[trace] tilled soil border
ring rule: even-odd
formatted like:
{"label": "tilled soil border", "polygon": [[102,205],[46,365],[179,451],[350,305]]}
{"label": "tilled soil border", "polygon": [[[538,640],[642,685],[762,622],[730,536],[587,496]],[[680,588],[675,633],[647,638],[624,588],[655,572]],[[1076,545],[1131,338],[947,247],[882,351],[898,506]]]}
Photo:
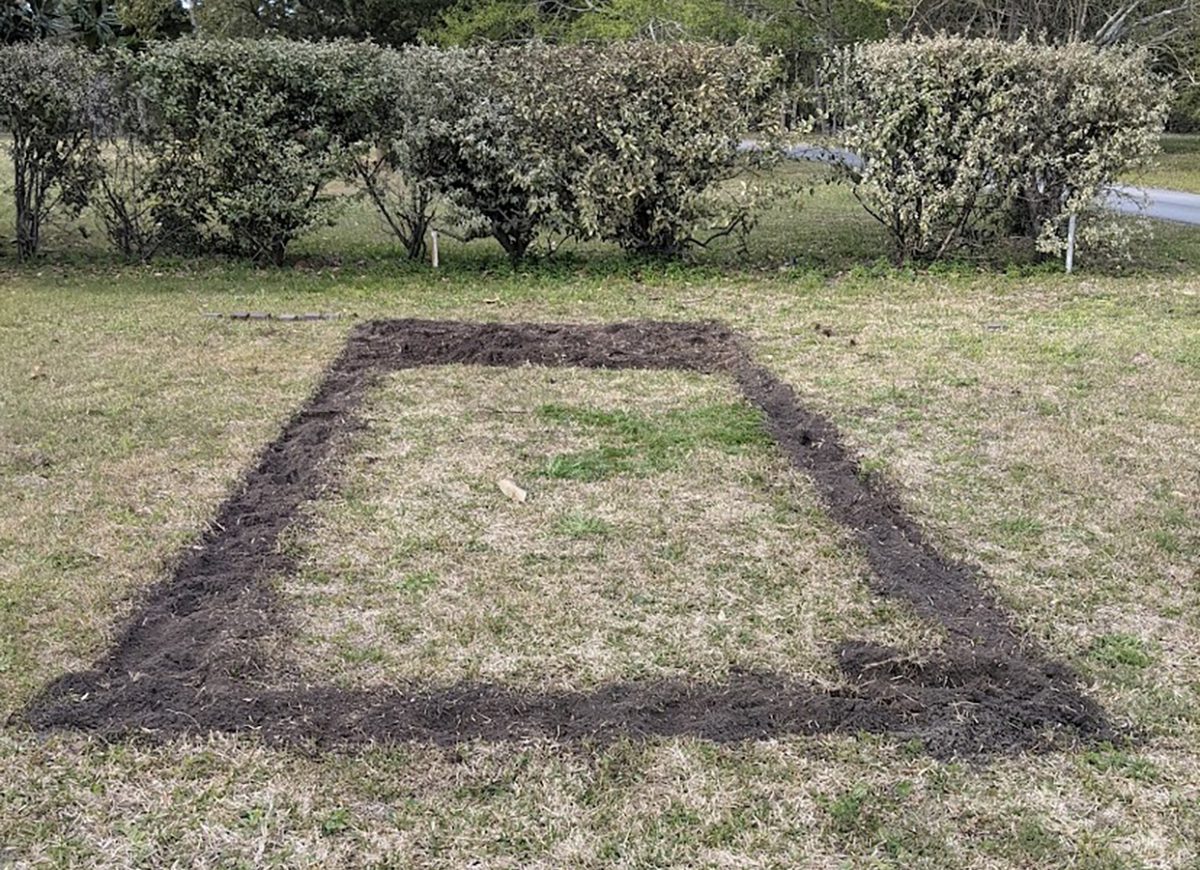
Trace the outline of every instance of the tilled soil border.
{"label": "tilled soil border", "polygon": [[[171,576],[149,589],[108,655],[89,670],[65,675],[50,685],[23,711],[22,719],[37,730],[80,729],[109,737],[255,731],[270,740],[312,748],[341,748],[409,740],[451,745],[465,740],[582,739],[691,735],[718,741],[769,738],[789,734],[872,733],[919,741],[935,756],[982,756],[1115,739],[1103,710],[1081,692],[1077,675],[1021,637],[1008,614],[981,583],[978,568],[943,558],[926,540],[887,485],[863,479],[830,420],[803,407],[792,389],[752,359],[740,337],[718,324],[650,322],[587,325],[390,320],[358,324],[312,396],[261,454],[201,538],[182,553]],[[591,368],[677,369],[732,376],[748,400],[763,410],[770,431],[791,462],[809,475],[831,516],[852,532],[868,556],[875,593],[907,603],[919,616],[942,624],[949,638],[940,652],[917,661],[877,645],[847,641],[836,651],[845,682],[835,689],[807,684],[782,674],[743,671],[718,684],[668,680],[611,684],[590,692],[535,693],[491,684],[417,685],[358,691],[328,686],[288,688],[259,642],[286,619],[270,579],[295,567],[277,544],[304,504],[319,497],[337,471],[330,454],[358,424],[357,411],[371,385],[395,370],[445,364],[569,366]]]}

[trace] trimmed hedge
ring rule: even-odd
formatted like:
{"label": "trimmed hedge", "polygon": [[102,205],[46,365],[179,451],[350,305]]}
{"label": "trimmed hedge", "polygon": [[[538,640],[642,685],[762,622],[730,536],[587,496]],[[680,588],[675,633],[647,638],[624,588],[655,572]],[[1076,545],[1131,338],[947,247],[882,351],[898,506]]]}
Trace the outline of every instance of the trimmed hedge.
{"label": "trimmed hedge", "polygon": [[405,96],[395,140],[399,166],[409,178],[431,184],[454,208],[463,234],[494,236],[513,259],[521,259],[539,233],[610,240],[643,254],[675,255],[716,219],[732,228],[749,223],[745,205],[722,203],[715,192],[720,183],[745,171],[751,161],[736,147],[746,135],[769,136],[781,104],[782,88],[776,65],[752,48],[642,42],[599,47],[531,45],[496,49],[458,50],[409,49],[400,57],[411,84],[396,89]]}
{"label": "trimmed hedge", "polygon": [[1169,91],[1151,71],[1147,53],[1079,44],[1063,46],[939,36],[911,41],[891,41],[853,46],[835,53],[826,67],[826,99],[843,126],[840,144],[861,157],[861,166],[845,167],[857,198],[891,235],[897,259],[931,261],[971,246],[991,245],[1013,232],[1032,240],[1043,253],[1060,251],[1068,216],[1095,209],[1102,186],[1155,153],[1166,116]]}
{"label": "trimmed hedge", "polygon": [[260,260],[282,263],[288,243],[327,215],[332,201],[323,193],[329,183],[346,175],[350,147],[373,132],[372,121],[384,96],[374,84],[383,64],[384,50],[369,44],[344,42],[315,43],[268,40],[181,40],[162,44],[127,61],[141,102],[150,108],[145,134],[158,152],[164,168],[158,179],[161,221],[216,246]]}
{"label": "trimmed hedge", "polygon": [[716,236],[748,227],[750,213],[744,201],[713,196],[713,187],[742,173],[748,160],[737,153],[737,146],[747,135],[768,146],[779,137],[783,103],[780,67],[749,45],[668,44],[617,43],[606,48],[540,49],[532,65],[518,52],[512,59],[531,77],[538,77],[548,90],[543,103],[557,109],[553,118],[557,141],[549,144],[577,156],[568,188],[572,223],[578,233],[607,240],[641,254],[674,255],[690,244],[704,244],[703,231]]}

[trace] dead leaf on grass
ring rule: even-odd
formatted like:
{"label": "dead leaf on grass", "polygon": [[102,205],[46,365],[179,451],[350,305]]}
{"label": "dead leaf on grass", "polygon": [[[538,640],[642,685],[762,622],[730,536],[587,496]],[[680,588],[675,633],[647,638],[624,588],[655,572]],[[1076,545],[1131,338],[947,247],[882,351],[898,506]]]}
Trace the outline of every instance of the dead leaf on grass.
{"label": "dead leaf on grass", "polygon": [[528,495],[526,491],[517,484],[511,478],[503,478],[497,481],[497,486],[504,495],[513,501],[520,503],[526,502]]}

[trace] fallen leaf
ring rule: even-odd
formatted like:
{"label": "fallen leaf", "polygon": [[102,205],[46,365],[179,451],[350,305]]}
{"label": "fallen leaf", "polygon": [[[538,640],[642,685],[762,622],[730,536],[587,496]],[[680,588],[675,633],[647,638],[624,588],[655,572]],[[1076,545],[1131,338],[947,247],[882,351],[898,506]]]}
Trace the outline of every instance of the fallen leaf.
{"label": "fallen leaf", "polygon": [[504,495],[515,502],[524,503],[527,499],[528,495],[526,491],[509,478],[503,478],[497,481],[497,486]]}

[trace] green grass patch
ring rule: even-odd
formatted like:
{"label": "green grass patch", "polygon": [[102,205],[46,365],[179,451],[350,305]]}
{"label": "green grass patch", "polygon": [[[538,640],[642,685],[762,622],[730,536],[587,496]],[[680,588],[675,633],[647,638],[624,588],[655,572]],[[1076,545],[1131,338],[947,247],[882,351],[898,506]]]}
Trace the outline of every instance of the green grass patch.
{"label": "green grass patch", "polygon": [[1094,639],[1089,649],[1089,657],[1095,661],[1108,666],[1136,669],[1147,669],[1154,661],[1147,644],[1138,637],[1122,634],[1107,634]]}
{"label": "green grass patch", "polygon": [[562,536],[573,539],[594,538],[604,538],[612,534],[614,530],[612,524],[598,517],[580,513],[573,513],[560,518],[556,526],[556,531]]}
{"label": "green grass patch", "polygon": [[602,441],[598,447],[550,456],[541,467],[541,474],[554,480],[597,481],[620,475],[643,476],[676,469],[697,449],[710,448],[729,454],[739,453],[746,449],[770,444],[761,413],[745,404],[709,404],[695,409],[675,410],[652,416],[578,406],[544,405],[536,411],[542,420],[579,429]]}
{"label": "green grass patch", "polygon": [[1162,150],[1151,167],[1130,177],[1132,183],[1144,186],[1200,193],[1200,134],[1168,134],[1161,139]]}
{"label": "green grass patch", "polygon": [[399,587],[404,593],[412,595],[420,595],[437,585],[438,577],[436,573],[429,571],[406,573],[399,582]]}
{"label": "green grass patch", "polygon": [[1089,769],[1103,773],[1113,773],[1138,782],[1153,782],[1159,779],[1159,771],[1151,761],[1117,749],[1110,745],[1106,745],[1098,749],[1084,752],[1082,759],[1084,765]]}

